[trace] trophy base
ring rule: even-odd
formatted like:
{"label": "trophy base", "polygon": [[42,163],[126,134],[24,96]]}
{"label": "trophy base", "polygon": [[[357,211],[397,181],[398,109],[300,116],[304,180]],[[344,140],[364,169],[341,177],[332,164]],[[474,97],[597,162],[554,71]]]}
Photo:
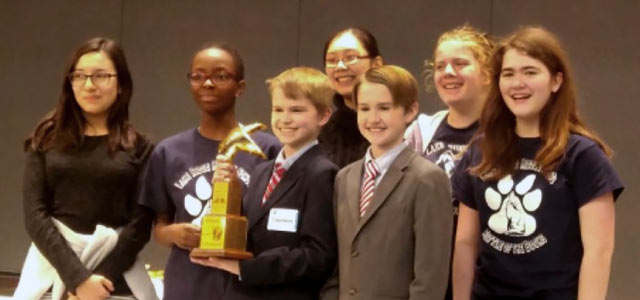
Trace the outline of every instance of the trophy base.
{"label": "trophy base", "polygon": [[216,257],[220,257],[232,259],[237,259],[242,260],[246,259],[253,258],[253,254],[249,252],[240,250],[217,250],[209,249],[195,248],[191,250],[190,255],[192,257],[201,258]]}

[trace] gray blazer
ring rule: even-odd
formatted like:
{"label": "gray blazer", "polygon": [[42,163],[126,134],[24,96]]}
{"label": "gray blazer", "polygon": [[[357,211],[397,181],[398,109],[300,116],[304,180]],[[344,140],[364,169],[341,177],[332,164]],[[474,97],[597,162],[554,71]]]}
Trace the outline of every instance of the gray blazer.
{"label": "gray blazer", "polygon": [[347,299],[376,300],[389,299],[440,300],[444,298],[448,280],[452,230],[452,211],[450,181],[442,170],[407,147],[395,159],[374,192],[374,197],[364,216],[359,217],[359,197],[363,171],[363,159],[357,161],[340,170],[336,178],[334,189],[334,203],[338,240],[339,260],[336,272],[325,285],[321,294],[322,300]]}

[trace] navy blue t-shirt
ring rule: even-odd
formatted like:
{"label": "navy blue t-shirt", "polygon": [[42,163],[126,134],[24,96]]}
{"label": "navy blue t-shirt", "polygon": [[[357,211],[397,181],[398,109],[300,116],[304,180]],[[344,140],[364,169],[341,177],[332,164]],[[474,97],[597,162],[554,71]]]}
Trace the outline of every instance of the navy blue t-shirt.
{"label": "navy blue t-shirt", "polygon": [[445,171],[450,178],[461,157],[460,153],[464,151],[474,134],[478,130],[479,123],[475,122],[464,128],[455,128],[448,124],[445,118],[438,127],[432,139],[426,149],[425,157]]}
{"label": "navy blue t-shirt", "polygon": [[[479,127],[479,123],[475,122],[464,128],[455,128],[449,125],[445,117],[438,127],[424,153],[424,157],[438,166],[445,171],[450,179],[462,156],[461,153],[465,151],[468,144]],[[457,219],[459,208],[459,202],[454,196],[452,201],[454,216],[454,233],[454,238],[457,226]]]}
{"label": "navy blue t-shirt", "polygon": [[[464,128],[456,128],[447,123],[447,117],[445,116],[438,126],[423,155],[427,159],[432,162],[445,171],[450,179],[462,156],[462,152],[466,150],[467,146],[473,137],[479,126],[479,122],[475,122]],[[459,208],[459,203],[454,196],[452,199],[453,213],[453,233],[452,244],[455,242],[455,236],[457,229],[457,224]],[[450,277],[446,293],[444,300],[452,299],[452,282]]]}
{"label": "navy blue t-shirt", "polygon": [[481,151],[475,142],[463,156],[452,178],[454,196],[468,207],[478,211],[480,224],[480,241],[473,292],[481,298],[493,299],[497,297],[532,299],[557,299],[568,300],[577,298],[578,278],[583,252],[578,211],[580,207],[596,197],[612,191],[615,200],[623,190],[621,180],[603,151],[590,139],[577,135],[571,135],[563,158],[556,170],[545,178],[534,160],[535,154],[541,145],[541,138],[522,138],[518,140],[521,157],[514,174],[508,175],[497,181],[483,181],[480,177],[469,174],[468,168],[481,162]]}
{"label": "navy blue t-shirt", "polygon": [[[151,155],[146,172],[139,202],[159,213],[171,214],[175,223],[188,222],[200,226],[202,218],[208,211],[207,206],[212,194],[212,181],[219,141],[211,140],[204,137],[194,128],[170,137],[159,143]],[[225,271],[190,263],[189,251],[173,246],[167,262],[164,278],[164,300],[200,299],[204,300],[221,299],[227,285],[228,275]],[[253,168],[264,159],[240,151],[233,160],[244,192],[250,182],[250,175]],[[274,159],[281,148],[280,144],[274,136],[260,131],[251,135],[269,159]]]}

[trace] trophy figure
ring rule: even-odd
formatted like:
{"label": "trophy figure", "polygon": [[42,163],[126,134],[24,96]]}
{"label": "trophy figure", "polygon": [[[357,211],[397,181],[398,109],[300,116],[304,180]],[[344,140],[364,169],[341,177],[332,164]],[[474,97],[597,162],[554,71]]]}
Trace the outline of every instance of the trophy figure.
{"label": "trophy figure", "polygon": [[[237,259],[245,259],[253,257],[251,253],[246,251],[247,229],[247,219],[241,215],[242,191],[239,181],[236,177],[233,181],[213,181],[214,190],[211,202],[211,211],[203,217],[201,227],[201,237],[199,247],[194,249],[190,252],[190,256],[203,258],[214,256]],[[256,123],[245,126],[238,124],[220,144],[218,148],[218,154],[223,156],[231,162],[238,151],[244,151],[262,158],[266,159],[265,155],[249,134],[255,131],[265,129],[265,125]]]}

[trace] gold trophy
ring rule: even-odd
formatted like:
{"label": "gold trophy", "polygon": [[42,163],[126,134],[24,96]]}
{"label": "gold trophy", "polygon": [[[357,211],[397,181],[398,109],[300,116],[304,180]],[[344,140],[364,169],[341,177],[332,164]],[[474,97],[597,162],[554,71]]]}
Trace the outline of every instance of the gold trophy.
{"label": "gold trophy", "polygon": [[[200,246],[190,251],[190,256],[203,258],[214,256],[236,259],[247,259],[253,257],[251,253],[246,251],[247,231],[247,219],[241,215],[242,191],[238,178],[230,181],[213,182],[214,190],[211,202],[211,210],[202,220]],[[265,155],[249,134],[255,131],[264,129],[267,127],[259,122],[245,126],[238,124],[220,144],[218,148],[219,155],[223,155],[231,162],[238,151],[244,151],[262,158],[266,159]]]}

